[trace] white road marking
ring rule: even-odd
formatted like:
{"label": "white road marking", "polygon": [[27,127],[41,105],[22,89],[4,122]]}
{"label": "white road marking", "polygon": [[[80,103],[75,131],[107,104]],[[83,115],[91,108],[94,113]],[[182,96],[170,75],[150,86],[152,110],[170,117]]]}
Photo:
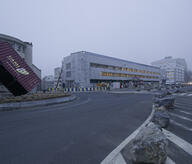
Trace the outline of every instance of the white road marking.
{"label": "white road marking", "polygon": [[187,127],[182,124],[179,123],[173,120],[170,120],[172,124],[176,124],[175,125],[180,127],[186,130],[191,131],[192,131],[192,128]]}
{"label": "white road marking", "polygon": [[173,160],[168,157],[167,158],[165,162],[165,164],[176,164]]}
{"label": "white road marking", "polygon": [[114,158],[115,160],[115,158],[126,145],[134,138],[135,138],[135,137],[141,129],[142,128],[149,123],[152,117],[154,112],[154,107],[152,111],[152,112],[145,122],[137,129],[130,135],[117,147],[100,163],[103,164],[110,164],[110,163]]}
{"label": "white road marking", "polygon": [[192,96],[192,93],[174,93],[171,95],[178,96]]}
{"label": "white road marking", "polygon": [[178,94],[181,96],[187,95],[187,93],[180,93],[182,94]]}
{"label": "white road marking", "polygon": [[186,152],[192,156],[192,145],[188,142],[177,136],[169,131],[168,131],[164,129],[163,130],[164,134],[166,135],[169,140],[177,145]]}
{"label": "white road marking", "polygon": [[187,102],[180,103],[182,102],[179,103],[177,102],[174,104],[183,106],[187,105],[188,106],[192,106],[192,104],[186,103]]}
{"label": "white road marking", "polygon": [[120,153],[108,164],[127,164],[123,157],[121,153]]}
{"label": "white road marking", "polygon": [[184,105],[179,104],[175,104],[175,107],[187,110],[191,110],[191,107],[185,107],[187,106],[183,107]]}
{"label": "white road marking", "polygon": [[189,93],[175,93],[171,95],[176,96],[189,96],[187,94]]}
{"label": "white road marking", "polygon": [[[107,164],[127,164],[121,153],[120,153],[109,163]],[[165,162],[165,164],[176,164],[173,160],[168,157],[167,158]]]}
{"label": "white road marking", "polygon": [[178,112],[184,113],[188,115],[192,115],[192,113],[181,110],[175,109],[175,111],[180,111]]}
{"label": "white road marking", "polygon": [[192,123],[192,119],[188,118],[184,116],[179,115],[172,113],[169,114],[178,118],[183,119],[189,121],[191,121]]}

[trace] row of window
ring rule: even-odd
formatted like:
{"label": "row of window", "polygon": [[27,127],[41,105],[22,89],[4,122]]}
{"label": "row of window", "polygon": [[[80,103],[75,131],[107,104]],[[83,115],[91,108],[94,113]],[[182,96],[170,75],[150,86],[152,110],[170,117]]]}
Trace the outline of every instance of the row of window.
{"label": "row of window", "polygon": [[115,66],[100,64],[94,63],[90,63],[90,67],[99,68],[107,69],[114,70],[124,71],[135,72],[143,73],[147,74],[151,74],[160,75],[160,73],[156,72],[148,71],[144,70],[140,70],[136,69],[123,67]]}
{"label": "row of window", "polygon": [[66,77],[71,77],[71,71],[67,71],[66,73]]}
{"label": "row of window", "polygon": [[157,76],[149,76],[139,75],[129,74],[119,73],[105,72],[101,72],[101,76],[105,76],[120,77],[135,78],[139,78],[154,79],[159,79],[159,77]]}
{"label": "row of window", "polygon": [[67,71],[69,69],[71,69],[71,63],[67,63],[66,66]]}

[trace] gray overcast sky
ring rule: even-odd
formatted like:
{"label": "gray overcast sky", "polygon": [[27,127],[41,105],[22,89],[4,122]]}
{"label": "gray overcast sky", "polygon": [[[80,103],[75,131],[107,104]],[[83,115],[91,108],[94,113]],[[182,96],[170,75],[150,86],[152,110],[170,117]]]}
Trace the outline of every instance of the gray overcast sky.
{"label": "gray overcast sky", "polygon": [[190,69],[192,69],[192,0],[0,0],[0,33],[11,35],[25,41],[33,42],[33,61],[42,71],[43,75],[53,74],[54,67],[61,66],[62,58],[69,55],[70,53],[83,50],[105,55],[142,63],[149,64],[153,61],[160,59],[166,56],[181,57],[186,59]]}

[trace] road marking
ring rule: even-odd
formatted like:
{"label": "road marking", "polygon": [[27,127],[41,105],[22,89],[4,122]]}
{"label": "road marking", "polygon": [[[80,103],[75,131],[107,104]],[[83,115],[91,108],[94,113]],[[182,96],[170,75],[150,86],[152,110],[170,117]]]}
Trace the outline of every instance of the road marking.
{"label": "road marking", "polygon": [[153,109],[150,115],[145,122],[130,135],[118,146],[100,163],[103,164],[110,164],[110,163],[117,155],[118,154],[119,154],[122,149],[134,138],[135,138],[135,137],[141,129],[142,128],[147,125],[150,121],[153,115],[154,111],[154,106]]}
{"label": "road marking", "polygon": [[179,111],[180,112],[188,115],[192,115],[192,113],[181,110],[177,109],[175,109],[175,111]]}
{"label": "road marking", "polygon": [[123,157],[121,153],[120,153],[109,163],[112,164],[127,164]]}
{"label": "road marking", "polygon": [[188,111],[191,110],[191,107],[185,107],[187,106],[183,107],[183,105],[181,105],[175,104],[175,107],[178,108],[188,110]]}
{"label": "road marking", "polygon": [[192,145],[188,142],[177,136],[169,131],[168,131],[164,129],[163,130],[164,134],[166,135],[168,139],[177,145],[186,152],[192,156]]}
{"label": "road marking", "polygon": [[168,157],[167,158],[165,162],[165,164],[176,164],[173,160]]}
{"label": "road marking", "polygon": [[183,119],[189,121],[191,121],[192,123],[192,119],[188,118],[184,116],[179,115],[172,113],[169,114],[178,118]]}
{"label": "road marking", "polygon": [[[127,164],[127,163],[121,153],[120,153],[109,163],[107,164]],[[170,158],[168,156],[165,162],[165,164],[177,164]]]}
{"label": "road marking", "polygon": [[188,93],[182,93],[178,95],[183,96],[187,94]]}
{"label": "road marking", "polygon": [[179,123],[173,120],[170,120],[172,124],[176,124],[175,125],[180,127],[186,130],[191,131],[192,131],[192,128],[187,127],[182,124]]}
{"label": "road marking", "polygon": [[[150,121],[153,115],[155,110],[154,111],[154,106],[153,109],[150,115],[145,122],[130,135],[118,146],[99,164],[127,164],[122,162],[125,162],[123,157],[120,152],[134,137],[135,139],[135,137],[143,127],[147,125]],[[168,157],[167,158],[166,163],[164,164],[175,164],[175,162]],[[115,163],[112,161],[118,161],[118,160],[123,163]],[[117,159],[117,160],[114,159],[118,158]]]}
{"label": "road marking", "polygon": [[174,104],[183,106],[187,105],[188,106],[192,106],[192,104],[186,103],[187,102],[180,103],[182,102],[179,103],[177,102]]}

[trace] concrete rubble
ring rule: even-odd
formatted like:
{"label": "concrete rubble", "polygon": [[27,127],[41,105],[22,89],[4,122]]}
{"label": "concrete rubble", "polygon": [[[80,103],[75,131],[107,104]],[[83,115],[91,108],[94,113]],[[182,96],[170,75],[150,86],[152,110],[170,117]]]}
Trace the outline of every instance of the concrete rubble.
{"label": "concrete rubble", "polygon": [[162,106],[163,106],[167,109],[170,109],[174,107],[175,98],[172,96],[168,96],[161,98],[157,98],[157,96],[154,100],[154,104],[159,107]]}
{"label": "concrete rubble", "polygon": [[162,128],[167,128],[170,122],[169,109],[173,109],[175,100],[176,99],[167,92],[165,91],[158,94],[156,94],[153,100],[153,108],[154,112],[150,123],[146,126],[142,128],[136,136],[122,151],[122,153],[125,158],[128,162],[129,163],[131,162],[135,164],[147,163],[156,164],[164,164],[167,158],[167,154],[166,150],[168,145],[168,141],[166,137],[163,133],[161,129]]}
{"label": "concrete rubble", "polygon": [[170,117],[167,111],[155,111],[151,121],[157,125],[161,128],[167,128],[169,124],[170,120]]}
{"label": "concrete rubble", "polygon": [[142,129],[141,130],[136,136],[122,151],[122,153],[127,161],[137,164],[142,163],[162,164],[163,163],[166,161],[167,155],[166,149],[168,145],[168,141],[166,137],[158,126],[151,122],[147,125],[147,126]]}

